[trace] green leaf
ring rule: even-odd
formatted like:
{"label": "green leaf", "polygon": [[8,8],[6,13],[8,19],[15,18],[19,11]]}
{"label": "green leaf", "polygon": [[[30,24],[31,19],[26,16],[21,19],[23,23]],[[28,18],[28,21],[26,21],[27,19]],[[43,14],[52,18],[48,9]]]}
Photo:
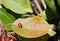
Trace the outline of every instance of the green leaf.
{"label": "green leaf", "polygon": [[58,3],[60,7],[60,0],[58,0]]}
{"label": "green leaf", "polygon": [[7,12],[4,8],[0,8],[0,20],[1,20],[3,24],[6,28],[8,31],[12,30],[10,26],[8,24],[12,23],[15,19],[11,14],[7,13]]}
{"label": "green leaf", "polygon": [[40,16],[44,18],[45,19],[47,19],[46,14],[46,12],[44,10],[41,14],[40,12]]}
{"label": "green leaf", "polygon": [[54,0],[45,0],[45,1],[47,5],[51,10],[56,11],[56,9],[55,5]]}
{"label": "green leaf", "polygon": [[29,0],[2,0],[2,4],[7,8],[15,12],[16,13],[20,14],[24,14],[28,12],[31,12],[32,14],[32,11]]}
{"label": "green leaf", "polygon": [[60,18],[60,15],[51,11],[42,11],[44,12],[40,13],[40,16],[47,20],[52,20],[53,19]]}

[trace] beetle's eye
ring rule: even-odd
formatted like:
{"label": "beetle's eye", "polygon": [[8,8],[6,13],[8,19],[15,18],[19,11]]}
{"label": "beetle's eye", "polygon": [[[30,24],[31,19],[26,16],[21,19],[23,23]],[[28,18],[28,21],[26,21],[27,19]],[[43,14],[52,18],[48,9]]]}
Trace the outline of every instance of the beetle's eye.
{"label": "beetle's eye", "polygon": [[18,27],[21,27],[22,29],[22,24],[20,23],[18,23]]}

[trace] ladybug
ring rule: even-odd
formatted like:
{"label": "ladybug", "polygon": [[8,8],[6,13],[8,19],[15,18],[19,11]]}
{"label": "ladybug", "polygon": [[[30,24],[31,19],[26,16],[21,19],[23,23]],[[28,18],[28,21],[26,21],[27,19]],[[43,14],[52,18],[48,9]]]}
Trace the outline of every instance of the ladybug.
{"label": "ladybug", "polygon": [[20,23],[18,23],[18,27],[22,28],[22,24]]}

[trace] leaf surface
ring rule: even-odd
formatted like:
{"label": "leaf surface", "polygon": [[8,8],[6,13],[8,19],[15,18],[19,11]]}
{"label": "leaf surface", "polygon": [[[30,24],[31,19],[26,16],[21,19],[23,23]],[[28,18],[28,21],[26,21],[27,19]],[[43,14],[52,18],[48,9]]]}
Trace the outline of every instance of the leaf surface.
{"label": "leaf surface", "polygon": [[20,14],[24,14],[28,12],[31,12],[32,14],[32,11],[29,0],[2,0],[2,4],[7,8],[11,10],[16,13]]}
{"label": "leaf surface", "polygon": [[10,23],[11,23],[15,20],[14,16],[10,15],[12,14],[7,13],[7,12],[4,8],[0,8],[0,19],[5,27],[6,27],[6,28],[9,32],[11,29],[10,25],[9,27]]}

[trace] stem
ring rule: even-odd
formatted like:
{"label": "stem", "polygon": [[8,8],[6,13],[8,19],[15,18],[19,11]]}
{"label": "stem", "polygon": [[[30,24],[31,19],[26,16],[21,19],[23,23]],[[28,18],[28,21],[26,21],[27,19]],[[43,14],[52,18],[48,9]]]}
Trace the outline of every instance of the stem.
{"label": "stem", "polygon": [[44,9],[47,9],[47,7],[44,1],[45,0],[41,0],[42,3],[44,7]]}
{"label": "stem", "polygon": [[37,16],[39,14],[35,6],[34,10]]}
{"label": "stem", "polygon": [[60,14],[60,7],[58,3],[58,0],[54,0],[55,6],[58,14]]}
{"label": "stem", "polygon": [[33,1],[40,13],[42,12],[41,6],[39,4],[37,0],[33,0]]}
{"label": "stem", "polygon": [[7,41],[7,31],[5,29],[4,34],[4,41]]}
{"label": "stem", "polygon": [[2,37],[2,41],[7,41],[7,32],[5,28],[3,26],[2,30],[3,34]]}
{"label": "stem", "polygon": [[[30,1],[31,4],[34,9],[34,13],[37,15],[39,15],[42,11],[42,9],[39,3],[38,4],[38,0],[30,0],[31,2]],[[47,7],[44,1],[45,0],[41,0],[43,6],[45,10],[46,8],[47,10]]]}
{"label": "stem", "polygon": [[35,5],[33,1],[30,2],[34,10],[34,12],[37,16],[39,14]]}

